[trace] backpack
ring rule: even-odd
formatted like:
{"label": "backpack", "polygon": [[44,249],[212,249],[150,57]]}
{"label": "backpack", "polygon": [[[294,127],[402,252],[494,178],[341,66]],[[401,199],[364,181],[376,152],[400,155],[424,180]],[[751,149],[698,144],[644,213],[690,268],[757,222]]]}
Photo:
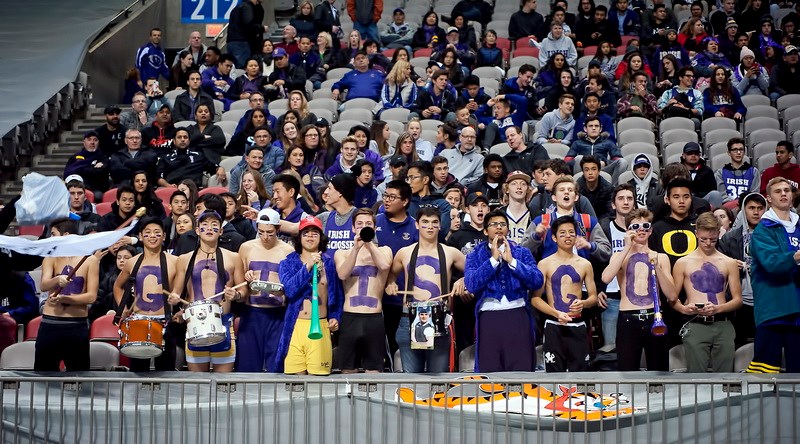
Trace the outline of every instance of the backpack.
{"label": "backpack", "polygon": [[[580,217],[577,228],[579,232],[578,235],[584,237],[588,239],[591,235],[591,215],[584,213],[578,213]],[[545,213],[541,215],[542,218],[541,223],[545,225],[549,228],[551,224],[551,220],[552,218],[551,213]]]}

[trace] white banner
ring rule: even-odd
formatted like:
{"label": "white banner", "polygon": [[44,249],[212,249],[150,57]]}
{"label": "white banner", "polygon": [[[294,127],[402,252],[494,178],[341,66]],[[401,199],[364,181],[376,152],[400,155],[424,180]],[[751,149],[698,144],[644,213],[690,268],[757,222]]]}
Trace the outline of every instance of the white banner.
{"label": "white banner", "polygon": [[24,254],[48,257],[86,256],[93,254],[96,250],[106,248],[114,244],[127,234],[137,223],[139,219],[135,219],[127,229],[83,235],[69,235],[37,240],[30,240],[20,237],[15,237],[0,235],[0,249],[13,251]]}

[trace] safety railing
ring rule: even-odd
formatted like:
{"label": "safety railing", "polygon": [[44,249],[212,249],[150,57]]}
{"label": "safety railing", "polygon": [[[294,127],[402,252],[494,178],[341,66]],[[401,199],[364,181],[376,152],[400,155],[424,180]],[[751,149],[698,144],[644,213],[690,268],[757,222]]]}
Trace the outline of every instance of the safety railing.
{"label": "safety railing", "polygon": [[366,443],[619,443],[667,443],[686,442],[709,443],[797,443],[800,405],[796,394],[800,379],[795,376],[764,377],[735,374],[701,375],[665,375],[645,373],[551,374],[507,374],[465,379],[419,375],[353,375],[322,378],[251,374],[208,375],[187,373],[161,374],[154,378],[135,374],[97,373],[51,377],[33,376],[29,373],[1,373],[0,442],[129,443]]}

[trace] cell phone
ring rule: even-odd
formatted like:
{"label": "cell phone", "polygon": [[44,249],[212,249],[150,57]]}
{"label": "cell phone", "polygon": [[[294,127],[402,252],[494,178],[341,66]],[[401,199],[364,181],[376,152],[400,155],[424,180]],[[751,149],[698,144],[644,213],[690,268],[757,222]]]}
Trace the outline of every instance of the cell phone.
{"label": "cell phone", "polygon": [[694,304],[696,308],[700,309],[704,308],[705,304],[697,303],[695,304]]}

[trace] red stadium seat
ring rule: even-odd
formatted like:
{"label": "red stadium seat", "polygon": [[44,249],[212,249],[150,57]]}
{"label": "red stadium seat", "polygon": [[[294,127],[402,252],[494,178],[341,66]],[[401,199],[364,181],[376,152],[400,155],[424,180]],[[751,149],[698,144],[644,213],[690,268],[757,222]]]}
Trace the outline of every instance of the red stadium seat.
{"label": "red stadium seat", "polygon": [[515,49],[513,53],[513,57],[522,56],[528,56],[539,57],[539,49],[535,47],[526,46],[528,47],[523,47]]}
{"label": "red stadium seat", "polygon": [[510,51],[511,47],[511,41],[507,38],[498,37],[496,43],[497,47],[501,49],[505,49]]}
{"label": "red stadium seat", "polygon": [[432,55],[433,49],[431,48],[422,48],[414,51],[413,56],[414,57],[429,57]]}
{"label": "red stadium seat", "polygon": [[38,237],[42,235],[44,229],[44,225],[27,225],[23,226],[19,226],[19,235],[29,235]]}
{"label": "red stadium seat", "polygon": [[116,194],[117,190],[118,189],[114,188],[107,191],[103,194],[103,197],[102,202],[114,202],[116,199]]}
{"label": "red stadium seat", "polygon": [[91,203],[95,203],[94,194],[92,191],[88,190],[87,190],[85,194],[86,200],[87,200]]}
{"label": "red stadium seat", "polygon": [[383,55],[390,59],[392,58],[397,49],[393,48],[389,48],[382,51]]}
{"label": "red stadium seat", "polygon": [[16,343],[18,326],[16,321],[10,316],[0,315],[0,352],[12,344]]}
{"label": "red stadium seat", "polygon": [[529,41],[529,37],[521,37],[515,41],[515,48],[519,49],[520,48],[526,47],[530,47]]}
{"label": "red stadium seat", "polygon": [[209,193],[214,194],[218,194],[229,191],[228,188],[224,187],[208,187],[199,191],[198,196],[202,196]]}
{"label": "red stadium seat", "polygon": [[168,204],[167,203],[162,201],[162,204],[166,215],[169,216],[171,215],[171,210]]}
{"label": "red stadium seat", "polygon": [[583,56],[596,55],[596,54],[598,50],[598,46],[588,46],[583,49]]}
{"label": "red stadium seat", "polygon": [[90,341],[112,341],[115,345],[119,340],[119,327],[113,324],[114,314],[109,314],[102,316],[93,321],[90,327]]}
{"label": "red stadium seat", "polygon": [[639,39],[639,37],[637,36],[621,36],[621,45],[625,47],[627,47],[630,41],[635,39]]}
{"label": "red stadium seat", "polygon": [[110,213],[112,209],[111,204],[112,206],[112,202],[104,202],[106,201],[96,204],[96,213],[101,216],[103,216],[106,214]]}
{"label": "red stadium seat", "polygon": [[170,197],[178,188],[166,187],[160,187],[155,190],[155,194],[165,203],[169,204]]}
{"label": "red stadium seat", "polygon": [[628,48],[624,45],[623,45],[616,47],[616,54],[619,55],[624,55],[626,52],[626,48]]}
{"label": "red stadium seat", "polygon": [[35,318],[28,322],[25,329],[25,341],[35,340],[37,336],[39,327],[41,322],[42,316],[40,316]]}

